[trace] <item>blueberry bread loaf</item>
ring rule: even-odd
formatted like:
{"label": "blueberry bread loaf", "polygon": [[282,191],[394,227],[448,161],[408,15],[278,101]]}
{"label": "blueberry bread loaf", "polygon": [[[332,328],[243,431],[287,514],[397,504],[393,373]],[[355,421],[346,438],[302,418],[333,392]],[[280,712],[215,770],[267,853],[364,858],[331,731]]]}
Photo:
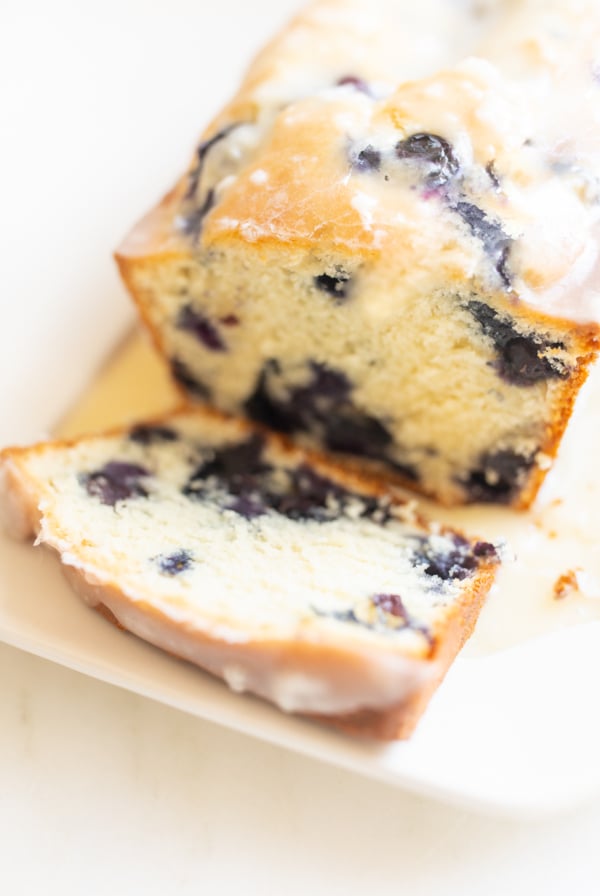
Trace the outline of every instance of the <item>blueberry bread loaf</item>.
{"label": "blueberry bread loaf", "polygon": [[386,493],[378,482],[347,472],[240,421],[199,410],[177,412],[159,421],[107,435],[6,450],[0,457],[5,503],[13,532],[33,536],[59,552],[66,574],[79,594],[120,626],[222,678],[236,691],[250,691],[289,711],[317,717],[348,731],[383,739],[407,737],[458,650],[471,631],[498,564],[495,546],[420,522],[410,504]]}
{"label": "blueberry bread loaf", "polygon": [[532,501],[557,449],[575,397],[597,350],[600,68],[599,6],[567,0],[490,2],[320,0],[309,7],[253,64],[237,96],[206,130],[187,173],[165,200],[138,225],[117,254],[122,274],[176,379],[189,394],[234,414],[242,413],[302,440],[379,467],[447,503],[486,501],[525,507]]}

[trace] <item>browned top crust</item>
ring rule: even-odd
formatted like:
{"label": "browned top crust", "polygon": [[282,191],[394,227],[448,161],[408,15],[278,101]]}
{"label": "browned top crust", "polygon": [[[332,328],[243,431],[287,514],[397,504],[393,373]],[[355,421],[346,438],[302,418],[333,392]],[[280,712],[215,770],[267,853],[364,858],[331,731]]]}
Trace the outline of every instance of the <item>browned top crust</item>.
{"label": "browned top crust", "polygon": [[[188,227],[190,216],[202,212],[201,233],[194,233],[204,247],[243,246],[252,251],[283,245],[305,251],[378,260],[392,278],[412,289],[417,277],[451,285],[482,282],[502,306],[578,330],[583,338],[592,340],[600,318],[598,289],[598,247],[600,94],[593,62],[600,42],[600,11],[594,2],[523,2],[515,9],[492,3],[479,19],[443,0],[428,0],[418,5],[385,1],[318,0],[297,17],[254,61],[237,95],[206,130],[186,176],[164,202],[140,224],[120,249],[121,256],[149,256],[170,252],[188,254],[194,250]],[[499,246],[507,249],[501,267],[498,263]]]}

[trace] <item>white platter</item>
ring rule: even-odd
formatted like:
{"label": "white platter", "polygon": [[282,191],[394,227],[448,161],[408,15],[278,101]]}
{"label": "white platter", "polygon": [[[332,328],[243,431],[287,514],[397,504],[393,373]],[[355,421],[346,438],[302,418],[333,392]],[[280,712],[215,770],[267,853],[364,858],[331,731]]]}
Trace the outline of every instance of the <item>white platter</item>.
{"label": "white platter", "polygon": [[[590,420],[600,403],[596,386],[581,407],[578,422],[540,504],[545,520],[560,531],[552,545],[537,515],[518,521],[505,511],[465,512],[454,517],[483,535],[513,533],[519,545],[518,555],[480,621],[470,656],[461,657],[438,692],[411,742],[382,747],[361,743],[283,715],[256,700],[231,694],[222,684],[120,632],[80,604],[64,583],[55,560],[41,551],[0,538],[0,640],[79,671],[203,717],[369,777],[485,811],[534,817],[566,808],[600,793],[600,723],[596,709],[600,672],[600,599],[593,590],[575,603],[552,606],[550,588],[558,572],[587,561],[599,563],[594,539],[600,528],[594,463],[600,452],[600,438]],[[81,44],[91,25],[77,13],[77,4],[57,1],[43,26],[31,33],[27,16],[14,13],[15,40],[6,42],[1,60],[12,88],[4,109],[10,126],[3,164],[3,283],[0,337],[0,444],[35,439],[47,433],[86,388],[132,318],[109,254],[131,222],[164,188],[184,164],[197,131],[236,81],[242,44],[256,43],[293,4],[265,2],[228,32],[228,17],[246,7],[229,1],[210,13],[203,4],[176,4],[177,12],[156,14],[140,3],[143,27],[132,3],[125,13],[94,20],[97,41]],[[38,58],[34,76],[21,63],[24,47]],[[191,61],[194,29],[203,36],[202,49]],[[227,38],[235,65],[228,65],[220,48]],[[570,499],[561,511],[553,506],[556,496]],[[206,82],[217,88],[207,101]]]}

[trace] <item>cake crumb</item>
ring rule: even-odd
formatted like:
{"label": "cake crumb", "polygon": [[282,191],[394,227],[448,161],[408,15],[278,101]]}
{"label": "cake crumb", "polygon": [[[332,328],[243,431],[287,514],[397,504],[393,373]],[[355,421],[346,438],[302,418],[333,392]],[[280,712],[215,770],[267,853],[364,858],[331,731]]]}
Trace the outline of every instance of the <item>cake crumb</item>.
{"label": "cake crumb", "polygon": [[580,591],[578,576],[579,569],[570,569],[558,577],[555,582],[553,588],[553,596],[554,600],[562,600],[570,596],[575,593]]}

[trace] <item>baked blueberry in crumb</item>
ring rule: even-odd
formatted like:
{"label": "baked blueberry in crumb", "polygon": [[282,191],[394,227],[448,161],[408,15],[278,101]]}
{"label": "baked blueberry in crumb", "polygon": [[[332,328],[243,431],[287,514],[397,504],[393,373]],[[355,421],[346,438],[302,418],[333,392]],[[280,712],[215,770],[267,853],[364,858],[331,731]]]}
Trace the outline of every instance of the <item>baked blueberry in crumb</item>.
{"label": "baked blueberry in crumb", "polygon": [[188,188],[184,198],[189,201],[194,198],[201,178],[204,165],[208,152],[218,143],[225,138],[236,128],[240,126],[244,122],[235,122],[226,126],[212,136],[198,145],[196,152],[196,164],[189,174]]}
{"label": "baked blueberry in crumb", "polygon": [[79,475],[80,482],[86,489],[89,495],[99,498],[101,503],[113,507],[118,501],[136,497],[147,497],[148,493],[139,480],[150,475],[149,471],[141,465],[120,461],[110,461],[97,471]]}
{"label": "baked blueberry in crumb", "polygon": [[210,398],[210,390],[194,376],[186,365],[179,358],[173,358],[170,362],[171,372],[173,377],[179,385],[196,397],[206,400]]}
{"label": "baked blueberry in crumb", "polygon": [[443,138],[437,135],[426,133],[416,133],[397,143],[395,148],[396,156],[401,160],[406,160],[417,163],[423,167],[425,183],[430,187],[437,187],[442,186],[455,177],[460,168],[460,164],[450,144]]}
{"label": "baked blueberry in crumb", "polygon": [[494,159],[485,166],[485,170],[488,175],[493,186],[496,191],[500,190],[501,182],[495,166]]}
{"label": "baked blueberry in crumb", "polygon": [[342,514],[344,506],[348,499],[353,497],[350,493],[327,478],[317,473],[307,465],[302,465],[290,471],[289,486],[272,500],[273,505],[278,512],[294,520],[303,520],[307,519],[319,521],[337,518]]}
{"label": "baked blueberry in crumb", "polygon": [[349,404],[324,422],[324,441],[327,447],[332,451],[346,452],[368,458],[377,459],[385,457],[387,451],[392,445],[393,440],[391,434],[381,422],[375,418],[358,411],[353,405]]}
{"label": "baked blueberry in crumb", "polygon": [[176,222],[178,227],[185,235],[195,239],[199,237],[202,227],[203,221],[207,214],[211,211],[215,204],[215,193],[212,187],[207,192],[205,197],[200,205],[192,209],[189,213],[178,217]]}
{"label": "baked blueberry in crumb", "polygon": [[473,554],[480,559],[498,559],[498,552],[495,546],[491,543],[482,541],[477,541],[473,547]]}
{"label": "baked blueberry in crumb", "polygon": [[160,570],[164,575],[174,576],[190,568],[193,564],[193,560],[192,555],[187,551],[182,549],[168,555],[159,555],[156,559]]}
{"label": "baked blueberry in crumb", "polygon": [[417,543],[414,554],[414,564],[423,567],[423,571],[426,575],[439,578],[443,581],[462,580],[473,574],[478,567],[481,557],[476,554],[471,543],[459,535],[455,534],[447,537],[450,543],[449,548],[441,549],[424,537],[416,539]]}
{"label": "baked blueberry in crumb", "polygon": [[382,158],[381,153],[370,144],[357,153],[352,159],[352,164],[355,170],[364,172],[369,171],[379,171],[381,166]]}
{"label": "baked blueberry in crumb", "polygon": [[376,594],[371,597],[371,601],[374,606],[386,613],[408,622],[408,614],[400,596],[396,594]]}
{"label": "baked blueberry in crumb", "polygon": [[172,442],[178,440],[178,435],[176,431],[169,427],[163,426],[156,424],[139,424],[131,429],[129,433],[130,440],[138,444],[145,446],[162,442]]}
{"label": "baked blueberry in crumb", "polygon": [[334,275],[325,273],[315,276],[313,281],[316,288],[324,292],[337,299],[343,299],[347,298],[350,287],[351,278],[349,273],[339,268]]}
{"label": "baked blueberry in crumb", "polygon": [[179,217],[177,223],[182,232],[189,237],[197,239],[201,231],[204,218],[214,206],[216,199],[214,187],[210,187],[201,202],[197,194],[200,185],[207,155],[214,146],[225,138],[236,128],[245,122],[234,122],[223,128],[207,140],[199,144],[196,153],[196,163],[188,175],[188,185],[183,201],[190,210]]}
{"label": "baked blueberry in crumb", "polygon": [[213,476],[226,480],[235,484],[238,478],[263,472],[267,468],[262,459],[264,441],[261,436],[254,434],[245,441],[225,446],[214,451],[212,457],[201,464],[190,478],[190,483],[197,479],[201,480]]}
{"label": "baked blueberry in crumb", "polygon": [[312,607],[316,615],[342,622],[359,625],[370,630],[392,634],[401,631],[410,630],[420,634],[432,645],[434,640],[427,627],[412,620],[404,605],[400,596],[396,594],[374,594],[365,601],[360,602],[351,608],[335,611],[327,611]]}
{"label": "baked blueberry in crumb", "polygon": [[256,518],[263,515],[267,512],[267,508],[257,497],[249,496],[243,494],[236,497],[232,503],[226,505],[226,509],[231,510],[249,520]]}
{"label": "baked blueberry in crumb", "polygon": [[219,318],[219,322],[225,326],[230,327],[239,325],[240,321],[236,314],[229,314]]}
{"label": "baked blueberry in crumb", "polygon": [[[263,368],[256,389],[245,403],[245,411],[254,419],[279,431],[286,433],[305,431],[314,433],[330,450],[350,453],[374,459],[388,459],[387,453],[393,446],[393,437],[382,422],[358,409],[351,400],[352,385],[344,373],[317,362],[310,363],[311,378],[306,385],[289,389],[286,396],[284,388],[276,388],[275,383],[285,387],[281,380],[281,367],[276,361],[269,361]],[[416,471],[398,464],[398,469],[410,478],[417,479]]]}
{"label": "baked blueberry in crumb", "polygon": [[[245,410],[253,419],[281,432],[290,433],[300,430],[310,430],[316,424],[329,417],[333,409],[346,400],[351,390],[350,382],[343,373],[316,362],[310,362],[310,378],[307,384],[286,390],[282,377],[281,367],[278,361],[271,359],[265,363],[254,391],[244,404]],[[281,393],[286,391],[285,398]]]}
{"label": "baked blueberry in crumb", "polygon": [[494,452],[489,452],[481,458],[479,467],[471,473],[466,481],[462,483],[470,500],[475,502],[509,504],[521,486],[524,478],[534,464],[534,457],[521,455],[510,449],[504,449]]}
{"label": "baked blueberry in crumb", "polygon": [[176,325],[179,329],[184,330],[190,333],[209,350],[215,352],[225,352],[227,348],[219,332],[213,323],[204,315],[195,309],[190,305],[185,305],[180,311],[176,321]]}
{"label": "baked blueberry in crumb", "polygon": [[225,510],[233,511],[250,520],[263,515],[270,509],[295,521],[310,520],[322,523],[342,517],[350,507],[353,517],[360,516],[371,519],[377,525],[385,525],[391,517],[389,502],[358,495],[342,487],[305,464],[290,468],[275,469],[261,457],[264,445],[262,437],[254,434],[250,439],[218,449],[191,473],[181,492],[190,499],[212,499]]}
{"label": "baked blueberry in crumb", "polygon": [[488,216],[481,208],[470,202],[461,201],[452,206],[453,210],[457,213],[468,226],[474,237],[481,241],[486,252],[492,260],[503,284],[508,288],[511,284],[511,276],[507,266],[510,250],[513,240],[504,231],[499,222]]}
{"label": "baked blueberry in crumb", "polygon": [[565,350],[564,343],[547,341],[541,336],[526,336],[519,333],[511,319],[503,316],[484,303],[474,300],[467,303],[466,308],[478,322],[484,334],[493,341],[498,358],[495,366],[500,377],[510,384],[525,387],[553,378],[567,378],[569,371],[565,364],[558,358],[545,355],[552,350]]}
{"label": "baked blueberry in crumb", "polygon": [[366,95],[371,96],[371,90],[367,82],[363,79],[354,75],[346,75],[339,78],[336,83],[336,86],[349,86]]}

